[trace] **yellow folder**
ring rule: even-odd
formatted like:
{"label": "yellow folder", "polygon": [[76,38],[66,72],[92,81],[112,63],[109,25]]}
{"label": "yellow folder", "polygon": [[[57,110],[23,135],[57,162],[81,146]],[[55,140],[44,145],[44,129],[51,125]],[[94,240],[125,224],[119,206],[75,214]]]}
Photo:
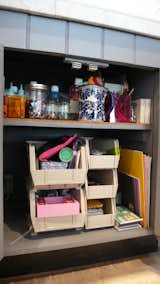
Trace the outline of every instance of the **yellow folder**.
{"label": "yellow folder", "polygon": [[139,178],[140,182],[140,204],[142,215],[143,220],[142,225],[143,223],[144,228],[147,228],[146,212],[145,195],[145,190],[144,171],[144,161],[143,152],[134,150],[126,149],[122,149],[120,155],[119,171],[128,175],[135,178]]}

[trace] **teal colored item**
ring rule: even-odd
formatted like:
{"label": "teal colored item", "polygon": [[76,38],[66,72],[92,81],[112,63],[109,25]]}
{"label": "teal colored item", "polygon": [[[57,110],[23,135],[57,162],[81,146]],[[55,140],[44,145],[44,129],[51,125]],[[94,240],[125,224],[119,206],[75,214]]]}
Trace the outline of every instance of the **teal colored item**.
{"label": "teal colored item", "polygon": [[63,148],[59,153],[59,159],[63,162],[70,162],[73,158],[73,152],[71,148],[67,147]]}
{"label": "teal colored item", "polygon": [[20,96],[24,96],[24,92],[23,85],[21,83],[19,91],[18,92],[18,93]]}
{"label": "teal colored item", "polygon": [[8,95],[13,95],[14,94],[13,83],[11,81],[10,86],[10,88],[8,90]]}

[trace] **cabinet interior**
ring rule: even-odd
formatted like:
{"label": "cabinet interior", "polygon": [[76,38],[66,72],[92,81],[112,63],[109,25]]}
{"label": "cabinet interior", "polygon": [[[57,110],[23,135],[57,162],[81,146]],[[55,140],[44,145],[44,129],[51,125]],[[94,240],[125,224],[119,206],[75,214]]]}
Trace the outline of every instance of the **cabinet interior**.
{"label": "cabinet interior", "polygon": [[[76,132],[81,136],[89,136],[111,138],[115,138],[119,139],[120,146],[140,150],[152,156],[152,166],[155,162],[153,154],[153,139],[152,130],[121,130],[83,129],[53,128],[5,126],[4,129],[4,176],[8,176],[13,182],[12,192],[4,192],[4,209],[5,239],[6,255],[20,253],[20,248],[23,247],[23,252],[27,253],[36,248],[37,252],[41,250],[39,246],[41,240],[44,239],[44,250],[49,248],[49,243],[52,244],[55,239],[54,249],[59,239],[59,244],[67,244],[66,239],[73,238],[74,245],[83,246],[82,233],[88,242],[92,239],[94,242],[94,237],[102,242],[103,236],[105,241],[108,233],[108,240],[116,238],[121,239],[123,235],[113,229],[105,229],[83,232],[79,233],[72,230],[61,232],[52,232],[43,234],[33,237],[26,233],[29,229],[30,224],[29,219],[29,210],[28,193],[26,184],[29,173],[29,167],[26,140],[48,140],[54,137],[67,134],[71,135]],[[69,64],[64,63],[64,57],[46,54],[40,54],[9,50],[5,50],[4,70],[5,82],[5,86],[9,88],[9,82],[13,82],[18,86],[20,83],[25,84],[35,80],[41,83],[50,85],[54,84],[59,85],[61,92],[68,93],[70,87],[73,83],[75,77],[81,77],[86,79],[90,72],[84,67],[79,70],[73,70]],[[116,83],[120,83],[123,75],[126,74],[129,83],[131,87],[135,88],[134,98],[151,98],[152,102],[154,97],[155,70],[149,70],[125,66],[110,64],[108,68],[100,70],[105,81]],[[155,189],[152,185],[151,190],[151,213],[153,216]],[[137,236],[134,231],[129,231],[128,236]],[[148,233],[140,230],[140,235]],[[151,220],[151,230],[153,227],[153,220]],[[7,181],[4,178],[4,183]]]}

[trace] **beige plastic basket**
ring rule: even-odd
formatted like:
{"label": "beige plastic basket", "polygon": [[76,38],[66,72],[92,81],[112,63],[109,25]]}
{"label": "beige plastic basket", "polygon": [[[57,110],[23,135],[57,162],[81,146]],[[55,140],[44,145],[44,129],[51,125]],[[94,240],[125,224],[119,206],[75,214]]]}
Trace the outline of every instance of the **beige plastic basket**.
{"label": "beige plastic basket", "polygon": [[[88,162],[88,168],[91,169],[111,169],[118,168],[119,161],[120,157],[120,155],[91,155],[90,152],[89,140],[87,138],[86,140],[86,154]],[[105,148],[105,150],[119,147],[119,143],[117,139],[116,140],[110,139],[97,139],[97,143],[100,150],[102,149],[100,148]]]}
{"label": "beige plastic basket", "polygon": [[92,173],[95,177],[95,181],[97,181],[101,184],[99,185],[88,185],[88,179],[86,182],[86,187],[85,185],[86,191],[86,195],[87,199],[91,199],[108,198],[115,198],[117,193],[118,185],[118,183],[117,170],[115,169],[111,170],[93,170],[89,171],[94,173]]}
{"label": "beige plastic basket", "polygon": [[80,228],[84,227],[85,216],[84,203],[84,196],[83,191],[82,189],[78,189],[80,190],[80,197],[81,213],[78,215],[67,216],[61,217],[38,218],[36,216],[36,211],[35,196],[36,190],[31,189],[30,192],[29,198],[30,200],[30,215],[34,233],[51,231],[58,230],[63,230],[67,229]]}
{"label": "beige plastic basket", "polygon": [[105,214],[99,215],[88,216],[87,211],[87,202],[85,207],[86,211],[85,226],[86,229],[92,229],[106,227],[113,227],[115,222],[116,205],[114,197],[110,199],[106,199],[102,202],[104,202],[104,210]]}
{"label": "beige plastic basket", "polygon": [[33,144],[29,144],[29,153],[30,171],[34,187],[38,189],[38,186],[43,186],[62,185],[66,185],[66,184],[71,186],[74,185],[81,185],[85,183],[87,172],[86,166],[85,151],[84,147],[81,147],[80,153],[80,157],[79,168],[77,169],[51,169],[45,170],[39,169],[39,164],[37,159],[36,158],[35,143]]}

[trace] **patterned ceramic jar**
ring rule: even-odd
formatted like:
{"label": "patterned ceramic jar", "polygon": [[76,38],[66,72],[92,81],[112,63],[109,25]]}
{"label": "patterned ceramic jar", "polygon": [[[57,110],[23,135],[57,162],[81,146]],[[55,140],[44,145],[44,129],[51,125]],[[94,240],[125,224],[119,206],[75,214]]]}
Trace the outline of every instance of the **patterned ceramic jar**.
{"label": "patterned ceramic jar", "polygon": [[106,90],[104,87],[96,85],[85,85],[87,86],[83,86],[79,87],[79,119],[81,120],[100,121],[105,121],[105,104]]}

